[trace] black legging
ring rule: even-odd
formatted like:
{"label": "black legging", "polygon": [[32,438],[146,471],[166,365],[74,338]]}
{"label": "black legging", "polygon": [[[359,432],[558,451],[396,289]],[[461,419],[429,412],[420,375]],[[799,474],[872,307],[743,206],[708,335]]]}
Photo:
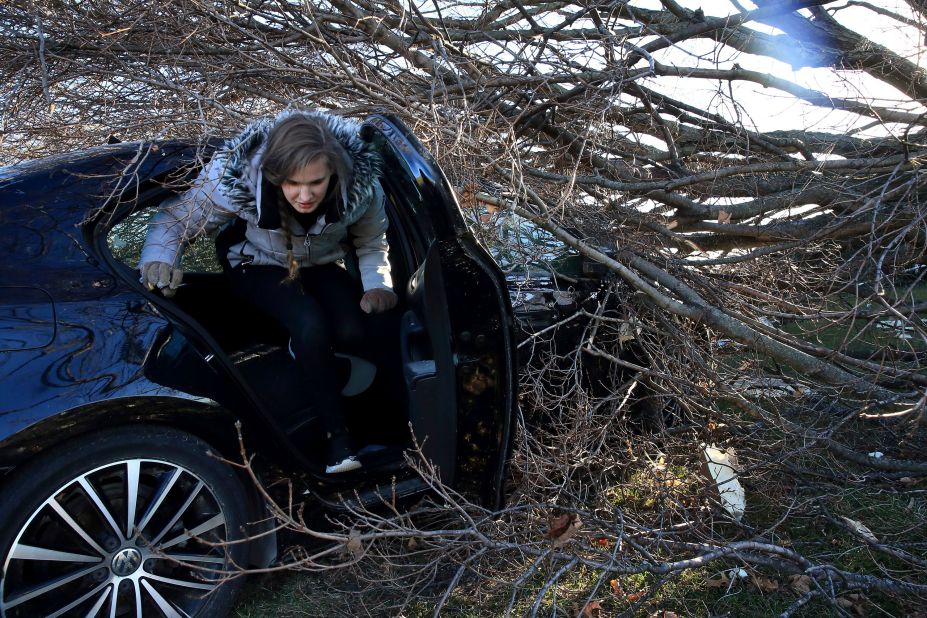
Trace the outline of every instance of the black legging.
{"label": "black legging", "polygon": [[288,273],[283,267],[243,265],[228,271],[233,287],[238,294],[253,304],[264,314],[282,324],[290,335],[293,354],[306,373],[306,388],[317,394],[314,398],[329,433],[336,435],[344,433],[346,429],[340,394],[340,385],[335,365],[334,348],[341,352],[367,356],[364,352],[366,338],[364,314],[358,305],[363,291],[358,282],[343,268],[335,263],[300,269],[298,280],[288,284],[283,282]]}

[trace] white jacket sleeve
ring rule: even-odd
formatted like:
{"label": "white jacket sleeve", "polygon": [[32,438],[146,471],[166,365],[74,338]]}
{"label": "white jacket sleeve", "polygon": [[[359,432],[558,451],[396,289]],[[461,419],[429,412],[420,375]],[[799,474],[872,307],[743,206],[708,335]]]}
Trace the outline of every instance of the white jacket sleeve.
{"label": "white jacket sleeve", "polygon": [[179,268],[182,255],[190,243],[200,235],[210,233],[235,216],[238,212],[228,201],[220,187],[219,181],[222,171],[220,162],[214,158],[202,171],[190,189],[163,202],[148,224],[148,231],[139,262],[139,267],[147,263],[157,261],[167,263]]}
{"label": "white jacket sleeve", "polygon": [[392,289],[392,282],[388,257],[389,248],[386,237],[386,233],[388,226],[384,203],[384,195],[378,183],[373,201],[364,213],[349,229],[353,242],[358,260],[358,266],[365,291],[378,288]]}

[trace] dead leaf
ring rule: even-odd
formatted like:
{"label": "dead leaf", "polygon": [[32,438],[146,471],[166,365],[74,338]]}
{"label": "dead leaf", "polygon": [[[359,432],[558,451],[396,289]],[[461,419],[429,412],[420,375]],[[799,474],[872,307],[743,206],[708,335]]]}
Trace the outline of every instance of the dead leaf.
{"label": "dead leaf", "polygon": [[459,193],[459,199],[461,207],[466,208],[476,208],[477,204],[476,199],[476,192],[479,186],[474,183],[468,183],[462,187]]}
{"label": "dead leaf", "polygon": [[727,460],[729,465],[735,469],[739,468],[738,456],[734,450],[729,448],[725,452],[727,456]]}
{"label": "dead leaf", "polygon": [[811,579],[808,575],[800,574],[794,574],[789,577],[789,589],[796,594],[800,596],[810,591],[811,587]]}
{"label": "dead leaf", "polygon": [[862,594],[855,593],[836,598],[837,605],[844,609],[849,610],[858,616],[862,617],[866,614],[864,606],[866,599]]}
{"label": "dead leaf", "polygon": [[726,588],[730,585],[730,581],[726,574],[722,573],[719,578],[715,578],[707,580],[704,585],[709,588]]}
{"label": "dead leaf", "polygon": [[678,221],[674,220],[669,222],[666,226],[667,230],[672,230],[676,228],[679,224]]}
{"label": "dead leaf", "polygon": [[750,580],[757,589],[764,593],[772,593],[778,591],[779,585],[777,581],[773,579],[759,574],[753,573]]}
{"label": "dead leaf", "polygon": [[621,597],[625,596],[623,591],[618,580],[614,579],[609,582],[611,590],[613,595]]}
{"label": "dead leaf", "polygon": [[626,597],[629,602],[634,603],[638,601],[643,598],[647,591],[646,589],[638,592],[626,594],[628,595]]}
{"label": "dead leaf", "polygon": [[723,210],[719,210],[718,219],[718,223],[721,224],[730,223],[732,217],[731,213],[728,212],[722,209]]}
{"label": "dead leaf", "polygon": [[568,528],[573,516],[572,514],[564,514],[562,515],[548,518],[548,530],[546,534],[547,538],[556,538],[565,532]]}
{"label": "dead leaf", "polygon": [[666,464],[666,460],[665,456],[661,455],[656,461],[651,463],[652,467],[653,467],[654,471],[658,473],[665,472],[667,468]]}
{"label": "dead leaf", "polygon": [[360,534],[357,530],[352,529],[348,536],[348,540],[345,546],[347,550],[354,559],[357,559],[361,557],[363,553],[363,546]]}
{"label": "dead leaf", "polygon": [[578,532],[583,522],[577,514],[565,514],[553,518],[549,520],[549,528],[546,537],[553,540],[553,544],[556,549],[562,547]]}
{"label": "dead leaf", "polygon": [[639,325],[634,321],[625,321],[620,324],[619,329],[619,343],[623,344],[624,343],[636,339],[636,336],[640,334],[641,330]]}
{"label": "dead leaf", "polygon": [[601,602],[597,600],[593,600],[586,604],[583,608],[579,615],[585,618],[599,618],[602,614]]}
{"label": "dead leaf", "polygon": [[419,544],[417,540],[413,537],[410,537],[406,542],[406,546],[408,550],[413,550],[417,549]]}

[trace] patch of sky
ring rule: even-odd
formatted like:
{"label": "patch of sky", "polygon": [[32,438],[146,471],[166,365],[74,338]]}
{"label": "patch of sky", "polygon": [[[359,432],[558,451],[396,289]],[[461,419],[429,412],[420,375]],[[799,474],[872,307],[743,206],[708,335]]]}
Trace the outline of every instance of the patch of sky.
{"label": "patch of sky", "polygon": [[784,31],[772,25],[758,22],[749,22],[742,27],[748,30],[754,31],[761,35],[775,36],[784,35]]}
{"label": "patch of sky", "polygon": [[483,2],[444,2],[416,2],[417,9],[425,16],[431,18],[438,18],[439,15],[446,19],[474,19],[483,13],[489,6]]}
{"label": "patch of sky", "polygon": [[632,7],[645,9],[652,10],[663,10],[664,8],[662,4],[659,0],[633,0],[635,1],[627,3]]}
{"label": "patch of sky", "polygon": [[[750,129],[760,131],[803,128],[843,133],[870,124],[872,119],[847,111],[812,104],[782,90],[747,81],[723,81],[697,78],[661,76],[647,80],[647,85],[658,92],[718,114],[733,122],[742,122]],[[901,100],[909,103],[905,107],[918,114],[927,109],[885,83],[859,71],[834,71],[829,68],[804,68],[795,70],[787,63],[766,57],[747,54],[730,49],[717,50],[710,40],[690,40],[654,54],[660,63],[675,67],[731,69],[736,65],[743,69],[771,75],[823,95],[824,100],[831,97],[865,101],[873,105],[898,105]],[[883,126],[872,126],[862,136],[888,135],[888,129]],[[751,114],[751,110],[762,110],[762,113]],[[796,121],[800,121],[802,127],[796,127]]]}
{"label": "patch of sky", "polygon": [[[884,46],[912,60],[922,57],[924,50],[921,36],[916,29],[902,24],[888,16],[873,11],[860,4],[848,3],[834,10],[834,15],[841,24],[864,35],[874,42]],[[918,19],[906,3],[899,0],[881,0],[874,5],[880,8],[906,19],[917,23]]]}
{"label": "patch of sky", "polygon": [[[875,43],[882,45],[905,57],[918,61],[923,55],[922,35],[918,30],[860,4],[848,3],[826,8],[844,26],[865,36]],[[708,17],[721,17],[741,12],[733,3],[717,0],[707,4],[700,0],[682,0],[678,3],[689,10],[703,9]],[[917,21],[911,9],[902,0],[883,0],[875,4],[877,8],[896,14],[912,23]],[[784,32],[775,26],[777,19],[771,18],[764,23],[753,21],[744,26],[765,35],[778,35]],[[758,57],[754,60],[760,65],[754,70],[765,70],[775,75],[780,75],[787,78],[786,72],[776,64],[787,66],[789,65],[764,57]],[[659,2],[634,2],[630,5],[657,10],[662,8]],[[745,0],[742,4],[748,9],[755,9],[756,5]],[[799,13],[807,17],[811,16],[810,9],[802,9]],[[744,61],[738,61],[744,68],[748,68]],[[713,48],[714,43],[709,41],[709,46]]]}
{"label": "patch of sky", "polygon": [[[642,133],[636,132],[628,128],[622,137],[651,150],[652,149],[659,152],[651,152],[652,156],[661,153],[665,153],[667,148],[666,142],[654,135],[647,133]],[[619,130],[624,128],[620,126]]]}
{"label": "patch of sky", "polygon": [[826,209],[822,210],[819,204],[803,204],[803,205],[784,208],[769,215],[761,219],[760,225],[766,225],[776,220],[805,219],[813,218],[831,211]]}

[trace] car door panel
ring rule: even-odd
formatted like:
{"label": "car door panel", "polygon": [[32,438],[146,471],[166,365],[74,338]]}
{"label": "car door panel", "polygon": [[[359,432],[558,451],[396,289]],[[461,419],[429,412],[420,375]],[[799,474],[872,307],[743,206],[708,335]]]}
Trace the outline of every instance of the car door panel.
{"label": "car door panel", "polygon": [[[485,504],[500,505],[502,497],[502,483],[510,445],[517,384],[511,307],[505,280],[498,267],[467,229],[454,193],[439,166],[400,121],[384,114],[368,118],[365,128],[369,138],[380,145],[388,168],[404,173],[384,176],[384,189],[399,212],[399,222],[415,232],[410,234],[413,254],[426,255],[407,285],[409,306],[403,325],[403,347],[411,355],[403,362],[412,403],[410,417],[416,435],[438,436],[424,453],[441,466],[442,478],[453,478],[455,485]],[[415,349],[426,349],[425,341],[431,346],[432,359],[414,358]],[[453,460],[453,474],[447,471]],[[434,361],[433,366],[421,361]]]}
{"label": "car door panel", "polygon": [[408,309],[404,313],[400,329],[400,341],[404,376],[409,393],[409,416],[415,438],[422,451],[438,468],[444,482],[453,483],[455,473],[457,410],[454,362],[452,351],[452,342],[447,313],[440,256],[434,244],[427,254],[423,265],[409,278],[407,298]]}

